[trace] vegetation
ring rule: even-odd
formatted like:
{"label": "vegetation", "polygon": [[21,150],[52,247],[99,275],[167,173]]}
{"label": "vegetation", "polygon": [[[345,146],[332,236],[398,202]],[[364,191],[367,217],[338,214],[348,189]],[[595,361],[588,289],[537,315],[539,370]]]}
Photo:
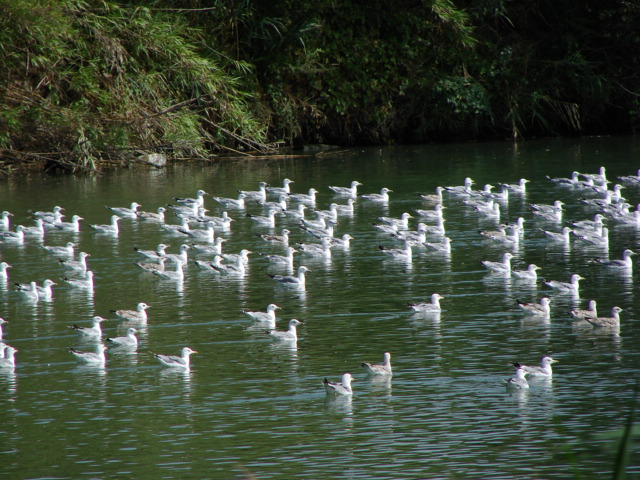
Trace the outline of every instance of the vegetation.
{"label": "vegetation", "polygon": [[152,1],[4,0],[0,2],[0,60],[4,66],[0,80],[0,160],[5,170],[22,163],[87,170],[106,163],[127,164],[144,152],[162,152],[173,158],[206,157],[220,153],[268,153],[278,146],[317,143],[353,144],[507,138],[519,139],[539,135],[634,132],[639,122],[640,38],[637,31],[640,9],[634,2],[557,1],[456,0],[332,0],[325,2],[282,0],[259,2],[248,0],[158,0]]}

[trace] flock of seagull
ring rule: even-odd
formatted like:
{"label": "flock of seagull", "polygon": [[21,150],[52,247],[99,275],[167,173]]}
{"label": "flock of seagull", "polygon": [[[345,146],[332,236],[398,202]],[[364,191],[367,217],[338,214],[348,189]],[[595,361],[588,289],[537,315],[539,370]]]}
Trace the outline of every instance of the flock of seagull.
{"label": "flock of seagull", "polygon": [[[334,249],[348,249],[353,238],[347,233],[337,237],[333,231],[342,216],[353,215],[356,201],[389,205],[391,189],[382,187],[380,193],[358,194],[359,181],[354,181],[347,187],[328,186],[335,198],[326,211],[316,207],[316,189],[312,188],[306,193],[291,193],[290,179],[284,179],[281,188],[260,182],[256,191],[239,191],[237,198],[222,198],[198,189],[194,198],[174,198],[174,203],[159,207],[154,211],[142,211],[135,201],[128,207],[108,207],[112,213],[108,224],[90,224],[90,228],[100,235],[119,235],[121,219],[153,222],[169,236],[185,239],[177,253],[167,253],[168,245],[160,242],[155,249],[134,248],[140,258],[134,265],[151,274],[175,282],[183,282],[191,249],[201,256],[192,262],[200,269],[222,275],[244,276],[247,272],[251,251],[244,249],[236,253],[223,252],[224,238],[217,233],[230,231],[233,222],[243,218],[269,233],[258,234],[263,241],[281,250],[281,254],[259,253],[270,267],[282,272],[266,274],[279,288],[305,291],[308,267],[301,264],[295,267],[296,253],[305,258],[330,258]],[[380,254],[395,261],[411,262],[415,249],[425,249],[435,255],[451,255],[451,241],[445,229],[444,200],[458,202],[482,216],[494,220],[498,228],[478,233],[486,240],[505,247],[501,260],[485,260],[481,263],[491,274],[537,283],[539,266],[533,264],[522,270],[513,269],[510,262],[515,256],[509,251],[523,240],[525,219],[520,217],[513,223],[501,223],[501,209],[512,195],[525,196],[528,180],[522,179],[514,184],[501,184],[499,192],[488,184],[481,190],[473,189],[474,181],[468,177],[461,186],[437,187],[434,194],[420,194],[425,208],[403,213],[400,217],[379,216],[372,227],[396,245],[379,247]],[[623,177],[610,189],[604,168],[596,174],[573,172],[569,178],[547,178],[552,185],[577,191],[581,203],[595,211],[593,218],[568,222],[563,217],[563,202],[556,201],[551,204],[529,204],[533,219],[546,227],[538,229],[547,241],[568,246],[576,242],[601,248],[607,255],[592,262],[628,275],[632,270],[633,250],[625,249],[620,259],[608,260],[608,224],[624,224],[640,228],[640,205],[634,209],[620,193],[625,186],[640,187],[640,173]],[[101,324],[106,318],[94,315],[89,326],[70,325],[82,340],[96,344],[94,351],[69,350],[80,363],[104,367],[109,349],[135,350],[138,345],[136,326],[146,325],[148,304],[140,301],[135,309],[110,311],[128,327],[124,336],[103,339]],[[4,210],[0,217],[0,247],[7,248],[34,240],[42,244],[47,231],[79,232],[84,218],[74,214],[69,222],[64,221],[63,207],[57,206],[50,211],[31,211],[36,226],[18,225],[12,229],[10,212]],[[67,274],[62,280],[71,288],[94,290],[94,275],[88,264],[89,255],[72,242],[60,246],[41,245]],[[289,321],[287,330],[276,330],[276,304],[269,304],[265,311],[243,311],[275,341],[297,343],[297,328],[304,323],[294,318]],[[586,309],[575,309],[570,312],[575,324],[586,328],[619,329],[621,307],[613,306],[610,316],[598,316],[595,300],[590,300]],[[522,390],[530,387],[526,376],[552,377],[553,358],[545,354],[538,367],[514,363],[515,375],[506,382],[507,387]],[[35,281],[14,284],[18,294],[28,301],[51,300],[56,283],[48,279],[40,285]],[[197,352],[185,346],[178,355],[154,354],[161,366],[186,370],[190,369],[190,356]],[[585,279],[575,272],[567,281],[545,280],[544,284],[558,293],[579,296],[579,281]],[[427,302],[407,304],[416,314],[440,317],[442,295],[433,292]],[[323,386],[329,396],[352,396],[352,374],[344,373],[339,383],[323,379]],[[549,319],[551,298],[545,295],[538,303],[516,302],[524,314]],[[2,342],[4,319],[0,318],[0,369],[15,369],[17,349]],[[362,368],[370,376],[392,376],[391,353],[385,352],[381,364],[361,363]],[[309,243],[290,244],[289,234],[294,226],[310,237]],[[214,199],[221,211],[219,216],[207,215],[205,198]],[[8,282],[10,264],[0,261],[0,279]],[[262,216],[246,212],[248,205],[262,207]],[[168,223],[167,212],[171,212],[179,219],[178,223]],[[418,219],[414,230],[409,223],[412,217]],[[309,217],[307,210],[314,213],[314,218]],[[275,232],[280,223],[285,227]]]}

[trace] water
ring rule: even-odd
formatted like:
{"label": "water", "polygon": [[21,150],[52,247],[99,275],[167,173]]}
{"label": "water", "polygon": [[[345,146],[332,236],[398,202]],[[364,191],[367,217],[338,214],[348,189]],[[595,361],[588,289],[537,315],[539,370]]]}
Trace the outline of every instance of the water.
{"label": "water", "polygon": [[[640,145],[632,138],[536,141],[515,148],[509,144],[448,145],[363,149],[271,160],[236,160],[152,170],[136,169],[80,178],[33,176],[2,181],[0,208],[14,212],[13,224],[30,224],[27,210],[49,210],[57,203],[85,218],[80,234],[49,232],[44,243],[51,246],[76,241],[97,276],[94,295],[69,289],[61,280],[64,270],[34,241],[1,247],[2,259],[15,266],[0,293],[0,315],[11,322],[5,326],[5,341],[19,349],[16,373],[0,372],[0,464],[5,478],[351,478],[355,479],[478,478],[601,478],[612,470],[616,444],[606,435],[624,426],[630,410],[639,366],[637,267],[632,278],[621,278],[588,261],[607,252],[579,247],[567,251],[548,245],[536,228],[554,228],[535,221],[526,204],[564,200],[567,220],[592,218],[594,212],[583,207],[572,193],[553,187],[544,175],[568,177],[573,169],[592,173],[605,164],[609,178],[635,173]],[[235,220],[223,251],[253,250],[249,272],[242,278],[215,276],[189,264],[182,287],[142,271],[132,264],[140,259],[132,247],[151,248],[164,241],[175,253],[183,238],[170,236],[153,223],[123,219],[119,237],[95,234],[88,224],[109,222],[108,206],[128,206],[134,199],[150,211],[203,188],[211,194],[235,198],[238,189],[253,190],[261,179],[278,186],[284,177],[294,179],[293,192],[319,189],[318,206],[325,209],[333,199],[326,186],[362,181],[361,192],[377,192],[384,186],[394,189],[388,207],[358,202],[354,217],[341,217],[336,233],[355,236],[350,251],[335,250],[331,261],[296,258],[309,267],[306,293],[281,291],[264,275],[270,271],[258,252],[280,253],[254,234],[264,233],[239,212],[229,211]],[[426,206],[416,192],[433,192],[437,185],[459,185],[469,175],[478,185],[531,178],[526,198],[512,196],[501,220],[527,219],[525,240],[515,252],[514,268],[541,265],[540,278],[567,280],[572,272],[583,274],[580,299],[552,294],[552,319],[547,322],[523,317],[514,300],[536,301],[550,288],[492,276],[480,265],[480,260],[499,260],[505,248],[482,240],[477,230],[496,227],[446,195],[445,225],[454,245],[449,259],[416,250],[412,264],[385,259],[376,246],[397,244],[371,227],[379,215],[397,216]],[[68,348],[91,349],[67,327],[72,324],[88,325],[92,315],[106,316],[105,336],[123,335],[125,329],[108,310],[134,307],[140,300],[152,305],[148,326],[140,328],[138,354],[111,353],[105,369],[78,366]],[[300,318],[298,349],[272,343],[241,311],[262,310],[271,302],[280,305],[278,329],[291,318]],[[566,311],[595,298],[603,315],[615,304],[623,308],[621,333],[573,330]],[[548,351],[558,360],[553,381],[533,381],[529,393],[507,393],[503,381],[514,373],[509,361],[534,363]],[[22,302],[11,284],[47,278],[57,281],[53,301]],[[190,373],[174,372],[160,368],[152,353],[177,354],[184,345],[197,350]],[[345,371],[354,374],[354,399],[327,400],[320,381],[325,377],[337,381]],[[426,300],[435,291],[445,296],[440,320],[413,315],[406,303]],[[619,258],[624,247],[638,249],[638,232],[632,228],[611,228],[610,258]],[[392,352],[393,379],[374,381],[365,377],[360,362],[380,362],[384,351]],[[293,243],[314,241],[289,220]],[[624,190],[631,204],[640,203],[640,189]],[[210,198],[205,202],[213,216],[222,212]],[[261,214],[260,206],[251,204],[246,211]],[[279,217],[276,232],[287,223]]]}

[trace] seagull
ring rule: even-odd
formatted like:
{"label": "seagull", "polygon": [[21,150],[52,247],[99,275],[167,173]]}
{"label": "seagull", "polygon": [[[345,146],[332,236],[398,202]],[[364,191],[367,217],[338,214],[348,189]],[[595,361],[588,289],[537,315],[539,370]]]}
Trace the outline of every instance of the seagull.
{"label": "seagull", "polygon": [[272,209],[269,209],[266,216],[258,216],[254,215],[248,214],[245,215],[258,225],[262,226],[271,227],[271,228],[275,227],[275,217],[276,211]]}
{"label": "seagull", "polygon": [[180,261],[175,261],[175,270],[153,271],[152,273],[164,279],[173,281],[182,282],[184,279],[183,263]]}
{"label": "seagull", "polygon": [[104,365],[106,362],[106,357],[104,352],[108,349],[101,343],[96,346],[96,352],[86,352],[80,351],[72,348],[68,350],[76,357],[79,362],[87,364],[96,365]]}
{"label": "seagull", "polygon": [[390,352],[385,352],[383,356],[383,360],[382,364],[372,364],[365,362],[361,363],[361,365],[369,375],[385,375],[392,376],[392,369],[390,360],[391,356]]}
{"label": "seagull", "polygon": [[245,204],[245,198],[248,196],[244,193],[239,193],[237,199],[213,196],[212,198],[221,205],[225,208],[244,209],[246,205]]}
{"label": "seagull", "polygon": [[210,222],[217,228],[224,231],[230,231],[231,223],[235,221],[234,219],[230,217],[227,211],[223,211],[221,216],[207,216],[205,215],[201,216],[200,221],[205,223]]}
{"label": "seagull", "polygon": [[157,208],[156,212],[152,212],[142,211],[136,212],[137,217],[144,220],[159,222],[165,222],[165,214],[167,209],[161,206]]}
{"label": "seagull", "polygon": [[285,195],[280,195],[277,202],[269,202],[261,200],[257,200],[257,202],[260,206],[264,208],[276,210],[277,212],[284,211],[288,210],[287,198],[289,198]]}
{"label": "seagull", "polygon": [[[50,279],[46,279],[41,287],[36,285],[36,289],[39,299],[51,299],[53,295],[52,286],[57,284]],[[36,282],[31,282],[28,284],[22,284],[16,283],[15,285],[20,292],[25,291],[30,296],[33,289],[33,284]]]}
{"label": "seagull", "polygon": [[581,182],[579,176],[579,172],[573,171],[570,178],[558,177],[551,178],[553,177],[546,176],[546,178],[555,184],[559,186],[568,187],[573,187],[578,186]]}
{"label": "seagull", "polygon": [[327,187],[336,194],[343,196],[348,196],[354,198],[357,196],[357,187],[364,185],[358,181],[352,181],[350,187],[345,187],[331,186]]}
{"label": "seagull", "polygon": [[260,255],[267,260],[271,265],[285,266],[292,269],[293,267],[294,258],[293,254],[299,251],[292,247],[287,247],[286,252],[288,253],[285,255],[268,254],[260,253]]}
{"label": "seagull", "polygon": [[346,200],[346,204],[333,204],[331,205],[335,205],[335,209],[337,210],[338,214],[345,215],[353,215],[355,210],[354,208],[355,202],[355,198],[350,197]]}
{"label": "seagull", "polygon": [[326,378],[324,378],[323,383],[325,390],[327,394],[336,396],[341,395],[352,395],[353,393],[351,385],[353,378],[350,373],[345,373],[342,377],[342,382],[331,382]]}
{"label": "seagull", "polygon": [[530,180],[523,178],[522,178],[515,184],[506,184],[507,188],[509,188],[513,193],[524,194],[526,193],[526,183],[530,183]]}
{"label": "seagull", "polygon": [[585,279],[578,274],[574,274],[570,277],[570,281],[569,283],[557,281],[553,280],[544,282],[546,285],[563,293],[572,293],[577,295],[579,291],[579,281]]}
{"label": "seagull", "polygon": [[119,231],[118,222],[123,218],[117,215],[112,215],[110,224],[103,225],[93,224],[89,226],[99,233],[118,235]]}
{"label": "seagull", "polygon": [[268,274],[267,276],[277,282],[280,286],[286,287],[297,288],[304,291],[306,282],[305,273],[311,271],[305,266],[298,266],[297,276],[273,275]]}
{"label": "seagull", "polygon": [[152,306],[140,301],[137,305],[135,310],[128,310],[124,309],[116,310],[110,310],[111,313],[113,313],[122,320],[127,321],[143,323],[147,323],[148,316],[146,310]]}
{"label": "seagull", "polygon": [[539,230],[544,234],[546,238],[554,242],[563,243],[570,246],[570,234],[573,230],[569,227],[563,227],[561,232],[553,232],[542,229]]}
{"label": "seagull", "polygon": [[583,320],[589,317],[593,318],[597,317],[597,308],[595,300],[589,300],[587,305],[587,309],[572,309],[569,313],[570,316],[577,320]]}
{"label": "seagull", "polygon": [[74,279],[70,279],[64,276],[63,280],[70,286],[74,288],[87,289],[93,290],[94,284],[93,277],[94,279],[94,273],[90,270],[86,270],[84,278]]}
{"label": "seagull", "polygon": [[296,220],[300,221],[304,221],[305,219],[305,211],[308,207],[305,204],[299,203],[296,208],[292,209],[287,209],[284,213],[290,217]]}
{"label": "seagull", "polygon": [[78,215],[73,215],[71,222],[64,222],[60,221],[53,223],[53,226],[59,230],[74,232],[80,232],[80,220],[84,220],[84,218]]}
{"label": "seagull", "polygon": [[513,363],[516,368],[524,370],[526,375],[552,377],[552,370],[551,365],[554,363],[558,363],[558,361],[549,356],[543,356],[540,362],[540,366],[531,366],[523,365],[517,362]]}
{"label": "seagull", "polygon": [[266,189],[269,193],[282,195],[282,194],[286,195],[290,194],[290,184],[295,182],[294,181],[287,178],[286,177],[283,181],[283,186],[281,187],[267,187]]}
{"label": "seagull", "polygon": [[386,203],[389,201],[389,196],[388,194],[393,192],[392,190],[385,187],[383,187],[379,194],[374,193],[370,194],[364,194],[359,197],[365,200],[377,202]]}
{"label": "seagull", "polygon": [[87,265],[86,258],[92,255],[88,253],[84,252],[80,252],[78,255],[78,260],[68,259],[58,259],[59,264],[63,266],[66,269],[75,271],[83,273],[88,269]]}
{"label": "seagull", "polygon": [[182,198],[174,197],[174,200],[182,205],[202,207],[204,204],[204,196],[209,194],[201,189],[196,192],[196,198]]}
{"label": "seagull", "polygon": [[353,238],[350,234],[343,234],[341,238],[336,238],[330,237],[331,243],[331,247],[337,247],[345,249],[348,249],[350,246],[350,241],[354,239]]}
{"label": "seagull", "polygon": [[633,264],[631,258],[632,255],[636,255],[636,252],[629,249],[625,249],[622,255],[622,259],[607,260],[601,259],[594,259],[593,262],[597,264],[605,266],[610,268],[619,269],[617,270],[623,269],[631,271]]}
{"label": "seagull", "polygon": [[595,184],[600,185],[607,185],[605,184],[609,182],[608,181],[606,177],[606,170],[604,166],[601,166],[598,173],[596,174],[581,173],[582,176],[593,181]]}
{"label": "seagull", "polygon": [[15,354],[19,351],[12,346],[7,346],[5,352],[5,356],[2,358],[0,358],[0,368],[11,368],[11,369],[15,368]]}
{"label": "seagull", "polygon": [[195,260],[195,264],[199,269],[220,273],[219,269],[222,264],[222,258],[220,255],[216,254],[213,261],[209,261]]}
{"label": "seagull", "polygon": [[90,337],[94,338],[96,337],[99,339],[102,335],[101,322],[106,321],[106,319],[100,316],[93,316],[92,319],[92,327],[82,327],[74,324],[69,327],[74,329],[77,333],[83,337]]}
{"label": "seagull", "polygon": [[611,317],[590,317],[588,316],[584,318],[584,321],[595,327],[619,327],[620,321],[619,313],[624,311],[621,307],[614,306],[611,311]]}
{"label": "seagull", "polygon": [[409,242],[405,240],[404,243],[404,248],[389,248],[382,245],[378,246],[382,253],[388,256],[393,259],[411,261],[412,259],[412,248]]}
{"label": "seagull", "polygon": [[8,278],[8,268],[12,268],[12,266],[6,262],[0,262],[0,280],[7,280]]}
{"label": "seagull", "polygon": [[432,293],[430,302],[423,302],[412,304],[407,305],[416,312],[421,313],[436,313],[441,312],[440,300],[446,298],[437,293]]}
{"label": "seagull", "polygon": [[512,377],[505,381],[506,383],[506,387],[510,389],[520,390],[529,389],[529,384],[525,377],[526,373],[524,369],[520,367],[516,367],[516,376]]}
{"label": "seagull", "polygon": [[129,218],[137,218],[137,210],[141,205],[136,202],[132,202],[129,208],[125,207],[113,207],[107,206],[106,208],[110,210],[115,214],[120,217]]}
{"label": "seagull", "polygon": [[160,242],[155,250],[147,250],[139,249],[138,247],[134,247],[134,250],[145,257],[155,259],[159,257],[164,257],[166,254],[166,250],[168,246]]}
{"label": "seagull", "polygon": [[167,367],[174,368],[190,369],[190,355],[198,352],[188,347],[184,347],[181,351],[181,356],[166,355],[158,354],[154,354],[154,355],[162,365]]}
{"label": "seagull", "polygon": [[[2,318],[0,318],[0,349],[2,345],[4,345],[1,340],[2,340],[3,334],[2,325],[10,323]],[[0,359],[2,357],[1,353],[0,355]]]}
{"label": "seagull", "polygon": [[623,183],[625,183],[631,185],[640,185],[640,168],[636,173],[635,175],[620,176],[616,177]]}
{"label": "seagull", "polygon": [[221,256],[216,256],[214,260],[210,265],[213,269],[219,272],[224,274],[241,275],[245,275],[246,271],[246,264],[244,261],[242,256],[236,256],[231,263],[223,264],[220,261]]}
{"label": "seagull", "polygon": [[[33,217],[37,218],[41,218],[47,223],[54,223],[61,220],[62,216],[63,216],[61,212],[65,209],[59,206],[54,206],[52,211],[43,211],[29,212]],[[4,211],[1,216],[4,218]]]}
{"label": "seagull", "polygon": [[302,203],[307,204],[311,206],[315,206],[316,202],[316,194],[319,192],[315,188],[311,188],[308,190],[308,194],[304,194],[300,193],[294,194],[289,193],[288,197],[291,200]]}
{"label": "seagull", "polygon": [[215,224],[212,222],[207,222],[206,229],[190,229],[189,231],[185,231],[178,229],[178,232],[182,233],[192,238],[196,241],[199,241],[213,243],[214,241],[215,233],[214,228]]}
{"label": "seagull", "polygon": [[59,256],[74,256],[76,244],[72,242],[68,242],[64,247],[60,246],[42,246],[46,251],[54,255]]}
{"label": "seagull", "polygon": [[190,230],[189,219],[190,218],[182,217],[179,225],[171,224],[161,224],[162,228],[167,231],[174,234],[183,234]]}
{"label": "seagull", "polygon": [[547,297],[542,297],[538,303],[527,303],[516,300],[516,302],[519,308],[522,309],[523,313],[536,316],[544,316],[548,318],[550,317],[550,299]]}
{"label": "seagull", "polygon": [[437,203],[442,204],[443,200],[442,192],[445,190],[444,187],[438,186],[435,190],[436,194],[420,194],[420,197],[424,200],[431,203]]}
{"label": "seagull", "polygon": [[188,261],[188,251],[191,247],[187,244],[182,244],[179,248],[179,254],[165,254],[164,256],[165,260],[173,261],[182,265],[186,265]]}
{"label": "seagull", "polygon": [[107,338],[107,341],[113,343],[118,347],[137,348],[138,344],[138,340],[135,334],[139,331],[132,327],[131,327],[127,329],[126,336],[110,338]]}
{"label": "seagull", "polygon": [[44,225],[44,220],[39,217],[36,221],[36,226],[27,227],[23,227],[22,231],[24,235],[44,236],[45,232]]}
{"label": "seagull", "polygon": [[22,243],[24,240],[24,231],[26,227],[22,225],[17,225],[15,231],[7,231],[0,233],[0,237],[3,241],[8,242],[17,242]]}
{"label": "seagull", "polygon": [[537,281],[537,270],[542,269],[534,264],[530,264],[526,270],[511,270],[512,276],[518,279],[524,280],[528,280]]}
{"label": "seagull", "polygon": [[377,219],[378,221],[388,225],[397,226],[398,229],[408,229],[409,219],[413,218],[412,214],[406,212],[401,215],[401,218],[385,217],[378,217]]}
{"label": "seagull", "polygon": [[216,237],[213,243],[213,245],[209,244],[190,244],[191,248],[200,254],[218,255],[222,255],[222,244],[227,241],[225,238],[220,237]]}
{"label": "seagull", "polygon": [[431,251],[438,254],[451,255],[451,238],[444,236],[441,242],[436,243],[428,242],[423,242],[424,246]]}
{"label": "seagull", "polygon": [[486,261],[481,261],[482,265],[490,271],[494,273],[499,273],[507,275],[511,273],[511,265],[510,261],[514,256],[509,252],[503,253],[502,262]]}
{"label": "seagull", "polygon": [[274,341],[297,342],[297,331],[296,327],[304,323],[296,319],[291,319],[288,324],[289,325],[288,330],[284,331],[271,330],[267,330],[265,334],[269,335]]}
{"label": "seagull", "polygon": [[263,322],[271,324],[275,326],[276,321],[276,317],[275,310],[282,308],[275,304],[269,304],[266,309],[266,312],[256,311],[243,311],[243,313],[247,315],[254,320],[258,322]]}
{"label": "seagull", "polygon": [[249,261],[249,255],[253,253],[253,252],[247,249],[243,249],[237,254],[226,254],[220,255],[228,262],[233,263],[241,260],[244,265],[248,265]]}
{"label": "seagull", "polygon": [[29,287],[30,288],[22,288],[22,285],[18,284],[17,289],[19,293],[24,299],[32,301],[36,303],[39,299],[38,287],[35,281],[31,281]]}
{"label": "seagull", "polygon": [[0,228],[3,229],[7,230],[10,228],[11,220],[10,222],[10,217],[14,214],[8,211],[2,211],[1,215],[0,216]]}
{"label": "seagull", "polygon": [[267,182],[259,182],[258,187],[259,185],[259,191],[240,191],[238,192],[244,194],[246,198],[255,199],[260,199],[266,202],[266,197],[267,191],[266,193]]}
{"label": "seagull", "polygon": [[296,246],[300,252],[306,255],[318,258],[323,258],[327,259],[331,257],[331,239],[328,237],[323,237],[321,240],[321,244],[313,243],[308,243],[296,244]]}
{"label": "seagull", "polygon": [[289,242],[289,235],[291,232],[286,228],[282,230],[280,235],[259,234],[259,236],[265,241],[271,243],[282,244],[287,246]]}
{"label": "seagull", "polygon": [[441,204],[437,204],[432,210],[418,209],[413,210],[421,217],[426,221],[437,221],[443,217],[443,210],[447,208]]}
{"label": "seagull", "polygon": [[158,257],[157,262],[134,262],[135,265],[144,270],[152,273],[155,271],[165,271],[165,263],[166,259],[163,257]]}

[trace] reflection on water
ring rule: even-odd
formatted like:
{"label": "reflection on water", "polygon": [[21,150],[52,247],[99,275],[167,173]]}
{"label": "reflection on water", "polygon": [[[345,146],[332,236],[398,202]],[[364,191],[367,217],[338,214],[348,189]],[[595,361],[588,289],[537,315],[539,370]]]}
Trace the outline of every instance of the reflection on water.
{"label": "reflection on water", "polygon": [[[554,187],[545,176],[567,176],[572,170],[591,171],[606,163],[612,183],[617,175],[634,173],[638,149],[635,140],[594,139],[578,142],[539,141],[514,148],[503,144],[456,145],[354,150],[321,156],[193,164],[161,170],[129,170],[96,176],[7,179],[0,193],[1,209],[13,211],[15,224],[33,224],[25,209],[44,210],[63,204],[67,218],[77,213],[85,218],[79,233],[48,230],[43,239],[28,239],[22,244],[0,243],[1,259],[13,265],[7,281],[0,278],[0,316],[9,320],[4,338],[20,350],[16,371],[0,371],[0,405],[12,405],[3,432],[21,459],[42,443],[42,424],[60,425],[55,439],[27,464],[2,465],[7,475],[28,477],[173,478],[189,475],[205,478],[231,478],[242,464],[258,478],[517,478],[531,476],[563,480],[569,468],[592,479],[609,473],[611,458],[594,448],[569,460],[550,454],[549,432],[553,432],[555,449],[581,442],[594,447],[581,433],[608,431],[631,404],[634,373],[640,366],[636,271],[617,272],[595,263],[594,259],[617,259],[624,248],[640,250],[640,228],[609,225],[609,247],[580,241],[574,234],[568,243],[548,239],[540,229],[558,232],[573,221],[594,219],[594,210],[578,200],[598,195]],[[133,265],[141,259],[132,247],[152,248],[163,242],[173,254],[188,238],[178,232],[169,233],[153,222],[122,219],[119,235],[96,234],[88,225],[109,223],[110,215],[104,205],[125,206],[136,200],[149,212],[203,188],[211,194],[236,198],[239,190],[254,190],[260,180],[279,186],[284,178],[292,178],[295,193],[317,188],[317,209],[326,210],[332,202],[344,205],[347,199],[333,196],[327,186],[362,182],[361,192],[379,192],[384,185],[394,190],[387,205],[356,200],[352,214],[339,213],[335,235],[352,235],[350,248],[334,248],[330,257],[317,258],[297,252],[288,272],[270,265],[259,253],[284,254],[283,247],[265,242],[258,234],[290,230],[291,244],[320,242],[292,215],[277,214],[274,228],[257,227],[245,214],[266,215],[264,208],[251,200],[244,211],[229,209],[232,228],[214,234],[225,239],[223,253],[253,252],[245,275],[222,274],[198,269],[193,260],[213,261],[213,254],[192,247],[183,282],[162,279]],[[451,251],[442,248],[442,235],[428,231],[426,245],[415,245],[410,258],[388,258],[378,247],[402,247],[398,239],[373,227],[381,216],[399,218],[405,211],[415,216],[408,226],[414,232],[419,220],[435,227],[435,218],[415,211],[435,208],[416,193],[434,191],[437,185],[461,185],[467,175],[480,186],[529,178],[526,193],[495,197],[501,216],[482,214],[458,197],[443,193],[444,228],[451,241]],[[77,366],[67,349],[91,350],[98,344],[76,336],[67,325],[84,324],[94,315],[104,316],[104,338],[122,336],[131,325],[117,320],[110,310],[142,302],[152,305],[146,325],[132,325],[138,329],[138,349],[109,348],[106,367]],[[61,279],[68,273],[40,245],[64,245],[71,240],[90,255],[87,263],[96,274],[95,291],[69,288]],[[552,381],[531,379],[529,391],[506,393],[503,380],[512,373],[509,361],[535,361],[549,351],[560,360]],[[279,304],[277,330],[293,317],[305,321],[296,343],[274,343],[263,333],[267,328],[248,319],[242,310],[272,303]],[[586,328],[572,322],[567,312],[593,298],[604,313],[614,305],[624,308],[619,329]],[[500,259],[506,251],[513,253],[512,269],[525,270],[530,263],[540,266],[537,280],[523,280],[487,272],[480,261]],[[57,282],[52,301],[28,301],[14,291],[13,283],[47,279]],[[151,352],[178,352],[187,345],[197,351],[190,370],[161,368]],[[354,396],[325,397],[320,379],[348,371],[354,375]],[[388,350],[394,357],[394,377],[367,377],[360,366],[361,359],[376,358]],[[524,234],[516,240],[491,240],[478,233],[518,221],[524,218]],[[283,289],[266,274],[294,274],[300,264],[308,267],[305,289]],[[547,221],[532,213],[528,203],[549,204],[557,199],[565,203],[562,222]],[[525,316],[514,302],[536,302],[544,295],[552,298],[549,319]],[[434,291],[444,296],[442,313],[427,315],[412,312],[407,303],[427,300]],[[559,293],[543,283],[547,280],[567,281],[574,272],[583,276],[579,295]],[[640,203],[640,187],[625,189],[630,205]],[[223,209],[206,196],[208,215],[221,216]],[[166,221],[177,226],[181,221],[170,211]],[[518,455],[505,455],[517,443]],[[305,217],[315,218],[312,206]]]}

